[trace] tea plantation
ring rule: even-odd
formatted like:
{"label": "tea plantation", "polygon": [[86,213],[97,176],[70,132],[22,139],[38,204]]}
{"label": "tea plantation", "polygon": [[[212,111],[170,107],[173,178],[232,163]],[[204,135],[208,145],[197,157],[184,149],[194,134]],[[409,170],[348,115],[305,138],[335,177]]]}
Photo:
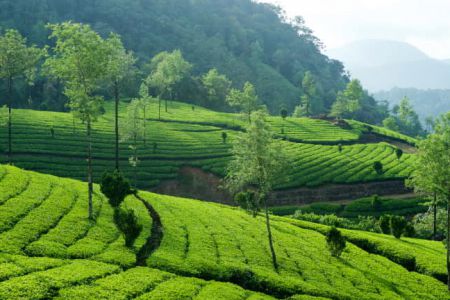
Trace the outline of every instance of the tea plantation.
{"label": "tea plantation", "polygon": [[[411,172],[411,162],[414,158],[413,154],[405,153],[399,160],[395,154],[396,146],[384,142],[367,144],[359,140],[369,130],[359,123],[350,129],[344,129],[324,120],[301,118],[283,118],[271,116],[269,121],[276,136],[285,148],[289,156],[289,178],[277,185],[277,189],[286,189],[304,186],[317,186],[329,183],[357,183],[378,180],[388,180],[408,177]],[[180,167],[187,166],[197,167],[220,176],[224,176],[226,166],[230,159],[229,151],[234,137],[246,124],[239,114],[221,113],[176,102],[169,103],[169,112],[162,111],[160,120],[158,116],[157,102],[153,101],[147,109],[146,138],[139,141],[138,150],[139,164],[136,170],[137,186],[146,189],[154,187],[163,181],[176,178]],[[86,144],[85,127],[77,121],[68,113],[45,112],[30,110],[14,110],[12,134],[13,164],[27,169],[86,181]],[[113,108],[110,102],[106,104],[106,112],[93,126],[94,180],[98,181],[101,174],[106,170],[114,168],[114,131]],[[127,160],[132,154],[129,142],[121,142],[121,167],[128,177],[133,178],[134,173]],[[372,168],[374,161],[382,161],[384,174],[377,174]],[[5,142],[0,147],[0,162],[7,162]],[[7,131],[4,127],[0,132],[0,140],[7,141]],[[224,141],[221,136],[225,131],[228,138]],[[125,102],[121,106],[122,115],[125,110]],[[395,133],[384,131],[385,137]],[[405,142],[410,142],[410,138],[405,137]],[[397,139],[403,138],[396,135]]]}
{"label": "tea plantation", "polygon": [[[324,235],[325,226],[274,216],[272,223],[275,246],[279,261],[279,270],[274,269],[269,252],[264,219],[259,216],[255,218],[239,209],[221,205],[142,192],[127,198],[122,205],[134,210],[143,229],[132,248],[126,247],[122,236],[113,221],[113,210],[96,185],[94,201],[94,221],[87,220],[86,184],[72,179],[64,179],[0,165],[0,299],[254,299],[450,299],[446,286],[442,281],[445,271],[445,249],[442,243],[411,239],[398,240],[387,236],[347,230],[341,230],[348,240],[346,249],[340,258],[332,257],[327,248]],[[152,206],[160,218],[162,229],[162,239],[155,251],[142,254],[140,250],[155,238],[152,228],[157,223],[150,216],[147,205]],[[144,264],[137,266],[137,257],[144,258]]]}

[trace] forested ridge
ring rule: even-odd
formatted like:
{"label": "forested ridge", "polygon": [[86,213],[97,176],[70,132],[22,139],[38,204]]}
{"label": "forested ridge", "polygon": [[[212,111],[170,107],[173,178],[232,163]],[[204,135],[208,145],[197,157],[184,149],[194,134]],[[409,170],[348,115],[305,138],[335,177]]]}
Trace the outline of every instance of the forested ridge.
{"label": "forested ridge", "polygon": [[[201,85],[196,82],[195,76],[200,77],[210,69],[216,68],[231,80],[234,87],[241,88],[247,80],[255,85],[260,101],[268,106],[273,113],[278,113],[282,106],[292,112],[299,103],[302,92],[301,83],[306,71],[310,71],[316,81],[320,100],[326,112],[335,100],[338,91],[344,89],[348,81],[341,63],[330,59],[321,53],[320,42],[305,25],[302,19],[288,20],[279,8],[266,4],[261,4],[248,0],[93,0],[0,0],[0,29],[16,28],[31,42],[40,46],[49,45],[47,23],[55,23],[70,20],[77,22],[88,23],[103,36],[107,36],[111,31],[120,34],[126,47],[134,51],[139,60],[140,69],[145,73],[147,64],[153,56],[162,51],[182,50],[183,55],[193,66],[193,76],[178,84],[173,97],[186,101],[204,105],[202,96]],[[42,76],[33,87],[26,89],[15,87],[15,102],[17,106],[44,109],[60,110],[64,108],[64,101],[60,95],[62,88],[61,83],[50,81]],[[141,79],[137,77],[124,94],[129,97],[135,96]]]}

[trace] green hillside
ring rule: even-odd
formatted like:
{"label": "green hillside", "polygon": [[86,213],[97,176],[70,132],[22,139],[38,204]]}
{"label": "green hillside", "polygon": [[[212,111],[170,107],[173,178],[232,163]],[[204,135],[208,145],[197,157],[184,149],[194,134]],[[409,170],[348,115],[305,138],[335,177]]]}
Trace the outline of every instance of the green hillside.
{"label": "green hillside", "polygon": [[[329,183],[355,183],[403,178],[410,174],[413,155],[405,153],[399,161],[395,153],[396,146],[383,142],[366,143],[364,139],[367,129],[359,123],[352,129],[344,129],[324,120],[301,118],[283,118],[271,116],[268,120],[272,126],[274,133],[280,138],[289,156],[289,180],[278,183],[278,188],[288,189],[304,186],[317,186]],[[245,122],[238,114],[221,113],[176,102],[170,102],[168,112],[162,112],[161,120],[158,120],[156,100],[149,109],[147,124],[146,143],[141,140],[138,149],[140,164],[137,169],[138,187],[147,189],[156,186],[162,181],[176,178],[181,166],[194,166],[223,177],[230,156],[231,142],[236,133],[244,128]],[[13,161],[15,165],[27,169],[59,176],[85,180],[85,168],[86,146],[85,128],[68,113],[45,112],[29,110],[15,110],[13,118]],[[114,145],[112,106],[109,102],[106,106],[106,112],[93,127],[94,176],[96,180],[107,169],[113,169]],[[121,144],[121,165],[128,177],[133,178],[133,172],[128,163],[128,159],[132,152],[129,148],[129,143],[125,142]],[[371,167],[375,161],[382,161],[385,173],[379,176]],[[399,139],[411,139],[386,131],[379,133]],[[0,140],[7,141],[7,130],[0,130]],[[224,131],[228,133],[228,140],[223,144],[222,135]],[[6,155],[0,155],[0,160],[6,163]],[[51,128],[54,128],[55,137],[51,137]],[[343,145],[342,153],[339,150],[339,144]]]}
{"label": "green hillside", "polygon": [[[124,240],[112,220],[112,208],[96,187],[94,201],[95,221],[87,222],[87,199],[83,182],[23,171],[14,167],[0,166],[0,299],[132,299],[274,299],[449,299],[446,285],[437,279],[444,275],[445,250],[442,243],[410,239],[397,240],[387,236],[347,230],[343,231],[349,242],[341,258],[330,257],[323,234],[324,226],[279,217],[272,222],[275,244],[280,266],[277,272],[273,267],[269,253],[263,217],[254,218],[241,210],[221,205],[142,192],[137,197],[131,196],[122,204],[135,211],[144,229],[131,250],[125,247]],[[154,238],[162,238],[160,245],[153,253],[139,251]],[[145,203],[153,207],[161,220],[161,224],[150,218]],[[162,226],[163,237],[152,235],[151,227]],[[144,261],[144,266],[136,267],[137,258]]]}

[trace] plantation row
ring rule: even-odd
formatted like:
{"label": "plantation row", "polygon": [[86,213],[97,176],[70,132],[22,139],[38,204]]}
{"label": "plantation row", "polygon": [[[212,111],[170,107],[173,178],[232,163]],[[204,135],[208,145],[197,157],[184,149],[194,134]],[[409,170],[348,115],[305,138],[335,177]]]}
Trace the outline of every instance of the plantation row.
{"label": "plantation row", "polygon": [[[168,114],[163,111],[163,118],[178,122],[148,121],[146,127],[146,139],[139,141],[137,154],[139,161],[137,168],[132,168],[128,161],[133,152],[128,141],[120,144],[121,158],[120,165],[127,177],[135,179],[136,186],[143,188],[152,188],[162,181],[177,178],[180,167],[190,165],[223,176],[230,158],[229,150],[237,131],[220,129],[215,122],[225,122],[229,128],[244,122],[237,115],[214,112],[197,107],[194,112],[188,104],[172,103]],[[336,146],[331,146],[282,142],[288,153],[289,170],[288,180],[279,183],[276,188],[293,188],[303,186],[315,186],[327,183],[352,183],[383,179],[405,178],[411,173],[410,163],[412,156],[406,153],[399,161],[396,157],[394,147],[384,143],[376,144],[343,146],[342,151]],[[27,110],[15,110],[14,115],[13,138],[13,163],[23,168],[86,181],[86,138],[84,125],[74,121],[70,114]],[[94,162],[94,179],[98,180],[104,171],[113,168],[114,144],[113,123],[110,104],[107,111],[93,126],[92,142]],[[329,141],[346,139],[345,135],[355,135],[349,139],[358,139],[358,133],[337,127],[326,121],[307,119],[288,119],[284,121],[279,117],[270,117],[269,121],[276,126],[282,124],[286,133],[296,129],[296,139],[302,134],[311,134],[309,143],[316,139],[324,139]],[[381,176],[373,170],[373,164],[376,160],[384,164],[384,172]],[[0,132],[0,140],[7,140],[6,130]],[[156,112],[153,107],[149,113],[149,118],[153,118]],[[190,123],[178,123],[185,116]],[[199,124],[202,120],[206,120],[213,125]],[[0,156],[0,160],[6,162],[6,156]],[[225,141],[222,136],[225,131],[227,135]]]}
{"label": "plantation row", "polygon": [[[4,197],[0,207],[0,252],[21,255],[42,256],[60,258],[90,258],[102,261],[115,263],[125,266],[132,266],[136,261],[135,253],[142,247],[146,240],[151,227],[151,221],[145,206],[136,199],[129,197],[122,206],[135,210],[143,227],[143,231],[136,241],[134,252],[125,247],[123,238],[113,223],[113,210],[102,195],[96,190],[93,203],[94,207],[95,223],[89,222],[87,215],[88,204],[86,184],[71,180],[22,172],[10,167],[2,167],[2,171],[6,172],[0,184]],[[19,190],[13,186],[9,181],[18,182]]]}
{"label": "plantation row", "polygon": [[[350,243],[340,259],[329,256],[323,234],[290,225],[283,221],[276,221],[272,223],[275,246],[280,266],[278,272],[273,267],[265,234],[263,218],[259,217],[255,219],[238,209],[146,193],[141,193],[157,210],[162,218],[165,231],[165,237],[160,247],[148,260],[149,266],[179,274],[204,278],[210,278],[223,281],[237,281],[250,287],[258,287],[264,291],[276,291],[276,296],[283,297],[295,294],[302,294],[341,299],[402,299],[409,297],[413,299],[448,298],[445,286],[433,278],[415,273],[410,273],[402,267],[381,256],[371,255]],[[441,260],[446,256],[441,253]]]}
{"label": "plantation row", "polygon": [[[329,253],[323,232],[325,227],[307,222],[278,218],[272,222],[273,234],[280,268],[275,271],[270,257],[263,217],[254,218],[240,209],[203,202],[140,192],[140,197],[151,204],[160,216],[163,228],[162,243],[147,260],[148,268],[136,268],[136,254],[150,235],[152,222],[145,205],[132,195],[121,205],[134,210],[143,229],[132,248],[125,247],[123,238],[113,221],[112,208],[95,186],[94,221],[88,223],[86,185],[77,181],[22,171],[14,167],[0,166],[0,189],[2,197],[0,208],[0,298],[123,299],[178,299],[184,297],[199,299],[219,299],[222,294],[224,299],[267,299],[276,298],[309,299],[320,297],[335,299],[449,299],[445,285],[433,277],[440,278],[445,271],[441,266],[446,254],[442,244],[411,239],[399,241],[387,236],[342,230],[349,242],[341,258],[334,258]],[[243,290],[243,288],[264,293],[265,295]],[[402,266],[422,273],[410,272]],[[120,267],[131,268],[124,273]],[[204,281],[215,280],[223,283]]]}
{"label": "plantation row", "polygon": [[181,277],[154,269],[139,267],[130,269],[124,272],[118,267],[114,265],[85,260],[61,260],[45,258],[29,258],[21,256],[0,255],[0,267],[2,274],[0,281],[0,299],[47,299],[52,298],[61,299],[175,299],[193,298],[198,299],[234,299],[239,300],[250,299],[254,300],[273,299],[272,297],[253,292],[247,291],[235,285],[225,283],[206,281],[194,278]]}

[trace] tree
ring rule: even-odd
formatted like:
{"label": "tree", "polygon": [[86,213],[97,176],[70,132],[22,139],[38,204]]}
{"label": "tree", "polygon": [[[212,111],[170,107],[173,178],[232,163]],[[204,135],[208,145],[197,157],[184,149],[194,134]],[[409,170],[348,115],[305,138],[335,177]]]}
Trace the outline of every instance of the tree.
{"label": "tree", "polygon": [[172,99],[173,95],[172,94],[174,86],[186,77],[188,76],[192,69],[192,65],[184,59],[180,50],[176,50],[170,53],[168,52],[162,52],[155,56],[151,61],[151,73],[145,81],[148,86],[158,90],[159,110],[159,120],[161,117],[161,97],[165,96],[165,111],[168,112],[167,96],[168,96]]}
{"label": "tree", "polygon": [[50,38],[56,39],[56,43],[53,49],[54,56],[47,59],[45,64],[51,74],[64,82],[65,86],[64,94],[68,97],[71,110],[75,117],[79,118],[86,126],[87,145],[88,185],[89,218],[93,219],[93,206],[92,202],[93,190],[92,155],[92,143],[91,139],[92,123],[96,121],[102,112],[103,97],[95,94],[98,90],[106,78],[108,67],[108,59],[109,47],[102,38],[87,25],[67,22],[61,24],[47,25],[52,32]]}
{"label": "tree", "polygon": [[399,239],[404,232],[407,225],[407,223],[406,219],[402,216],[401,216],[394,215],[390,217],[390,223],[391,231],[395,238]]}
{"label": "tree", "polygon": [[[436,122],[435,127],[435,132],[419,143],[418,152],[415,162],[413,175],[408,182],[414,187],[416,191],[422,191],[428,193],[437,193],[437,197],[441,197],[447,201],[447,245],[450,245],[450,156],[450,112],[438,118]],[[447,246],[447,268],[449,276],[448,279],[448,286],[450,291],[450,246]]]}
{"label": "tree", "polygon": [[387,215],[382,215],[379,220],[379,225],[382,233],[385,234],[389,234],[391,233],[391,229],[390,222],[391,216]]}
{"label": "tree", "polygon": [[314,77],[310,71],[307,71],[304,76],[302,83],[303,94],[301,98],[301,104],[304,110],[306,116],[311,116],[318,113],[322,110],[322,104],[317,96],[317,88]]}
{"label": "tree", "polygon": [[220,74],[217,69],[211,69],[208,73],[202,76],[201,80],[203,85],[207,92],[208,100],[207,107],[216,108],[223,108],[226,104],[226,98],[231,87],[232,82],[224,75]]}
{"label": "tree", "polygon": [[139,163],[138,152],[138,140],[144,137],[144,133],[143,120],[141,112],[142,112],[142,105],[140,101],[135,99],[130,102],[127,108],[126,116],[124,121],[122,139],[124,141],[131,141],[130,149],[133,151],[133,155],[129,159],[129,164],[133,167],[134,171],[134,183],[137,184],[137,167]]}
{"label": "tree", "polygon": [[227,132],[224,131],[221,133],[223,144],[227,144],[226,143],[228,136]]}
{"label": "tree", "polygon": [[[393,115],[386,118],[383,122],[384,127],[396,131],[412,136],[423,135],[424,131],[420,122],[419,118],[417,114],[414,110],[408,98],[404,97],[401,101],[399,105],[394,106],[392,110]],[[432,119],[428,121],[432,123]]]}
{"label": "tree", "polygon": [[287,110],[284,108],[283,107],[280,111],[280,115],[284,121],[287,117],[288,115],[288,114]]}
{"label": "tree", "polygon": [[245,82],[244,86],[242,91],[235,89],[231,89],[229,94],[227,97],[227,101],[230,106],[240,108],[242,112],[246,114],[248,119],[249,124],[251,121],[251,116],[254,111],[258,109],[258,97],[255,90],[254,86],[249,82]]}
{"label": "tree", "polygon": [[145,83],[145,82],[141,84],[139,94],[141,98],[140,99],[139,98],[140,108],[142,112],[143,123],[142,121],[143,131],[143,138],[144,146],[146,145],[147,139],[147,113],[151,103],[151,98],[148,93],[148,87]]}
{"label": "tree", "polygon": [[340,257],[346,246],[346,241],[339,230],[335,227],[333,227],[327,232],[326,237],[327,246],[330,252],[333,257]]}
{"label": "tree", "polygon": [[251,115],[253,121],[248,124],[245,133],[239,134],[233,143],[233,147],[231,151],[233,158],[229,164],[227,170],[227,175],[225,179],[226,185],[230,192],[235,194],[239,192],[249,192],[254,193],[253,207],[257,208],[264,207],[266,224],[270,249],[274,268],[278,270],[278,265],[272,237],[268,207],[268,201],[269,193],[272,189],[275,182],[283,178],[286,162],[285,155],[280,143],[273,139],[273,135],[265,119],[266,117],[265,112],[257,111]]}
{"label": "tree", "polygon": [[135,70],[134,67],[136,60],[131,52],[126,51],[119,35],[115,34],[111,34],[109,38],[106,42],[109,47],[108,58],[107,72],[109,84],[112,88],[115,102],[115,168],[119,171],[119,106],[121,86],[123,80],[132,75]]}
{"label": "tree", "polygon": [[119,207],[124,200],[128,195],[132,194],[132,190],[130,184],[126,178],[122,174],[120,171],[116,169],[112,172],[105,172],[102,177],[100,187],[102,192],[109,200],[111,206],[115,208]]}
{"label": "tree", "polygon": [[353,113],[357,112],[361,107],[361,102],[364,96],[364,91],[359,81],[355,79],[348,83],[346,89],[343,91],[339,92],[336,101],[332,106],[330,115],[336,117],[340,118],[347,117],[351,117]]}
{"label": "tree", "polygon": [[28,84],[32,83],[35,76],[36,66],[39,61],[46,53],[46,49],[39,49],[33,45],[34,46],[27,47],[27,41],[17,30],[9,29],[2,35],[0,35],[0,79],[6,80],[7,89],[8,125],[8,160],[11,164],[12,156],[12,117],[13,95],[13,87],[15,79],[26,77]]}

